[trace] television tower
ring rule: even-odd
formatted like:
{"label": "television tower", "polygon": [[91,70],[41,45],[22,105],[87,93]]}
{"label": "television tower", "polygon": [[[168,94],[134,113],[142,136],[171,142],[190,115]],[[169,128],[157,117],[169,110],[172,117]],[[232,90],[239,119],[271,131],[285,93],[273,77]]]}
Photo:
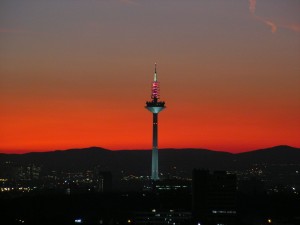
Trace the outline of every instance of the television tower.
{"label": "television tower", "polygon": [[151,176],[151,180],[159,180],[158,171],[158,113],[165,109],[165,102],[161,101],[159,101],[159,83],[157,79],[157,75],[156,62],[155,64],[154,79],[152,83],[152,88],[151,101],[147,101],[146,104],[145,108],[152,112],[153,116],[153,134],[152,155],[152,159]]}

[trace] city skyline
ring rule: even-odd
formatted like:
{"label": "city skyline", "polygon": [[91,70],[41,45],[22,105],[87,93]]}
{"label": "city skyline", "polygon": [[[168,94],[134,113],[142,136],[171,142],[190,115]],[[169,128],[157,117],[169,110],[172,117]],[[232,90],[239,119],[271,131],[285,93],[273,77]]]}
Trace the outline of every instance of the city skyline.
{"label": "city skyline", "polygon": [[4,0],[1,4],[0,29],[0,108],[0,152],[14,153],[99,146],[109,149],[151,149],[151,119],[142,104],[151,97],[151,77],[154,63],[158,62],[159,78],[162,85],[162,100],[168,101],[168,111],[160,115],[160,148],[203,148],[223,151],[240,152],[279,145],[300,146],[300,91],[298,87],[300,83],[300,2],[294,1],[265,0],[233,1],[166,1],[162,2],[123,0],[104,1],[90,0],[86,1],[72,0],[38,2],[33,0],[24,1]]}

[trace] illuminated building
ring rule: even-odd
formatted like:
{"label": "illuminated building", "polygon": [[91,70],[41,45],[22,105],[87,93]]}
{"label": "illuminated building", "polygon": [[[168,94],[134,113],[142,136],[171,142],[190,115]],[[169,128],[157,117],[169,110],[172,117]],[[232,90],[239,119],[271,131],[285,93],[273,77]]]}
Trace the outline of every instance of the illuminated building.
{"label": "illuminated building", "polygon": [[27,164],[29,165],[24,165],[17,168],[17,176],[18,180],[29,181],[38,180],[40,177],[41,167],[37,166],[34,164]]}
{"label": "illuminated building", "polygon": [[191,213],[187,211],[175,210],[169,209],[171,210],[160,210],[152,209],[152,210],[141,212],[135,212],[133,216],[133,220],[134,224],[146,225],[150,224],[155,225],[163,225],[161,224],[171,225],[190,224],[191,220]]}
{"label": "illuminated building", "polygon": [[101,171],[99,167],[96,167],[94,171],[94,187],[96,192],[108,192],[112,190],[112,176],[111,172],[105,171]]}
{"label": "illuminated building", "polygon": [[209,225],[236,225],[237,214],[236,207],[237,209],[236,203],[237,181],[236,175],[232,174],[228,174],[224,171],[216,171],[212,174],[205,170],[193,170],[193,183],[192,187],[193,191],[192,195],[193,205],[193,212],[194,224]]}
{"label": "illuminated building", "polygon": [[158,113],[165,109],[165,102],[161,101],[159,101],[159,83],[157,79],[157,74],[156,65],[155,63],[154,81],[153,79],[152,86],[152,90],[151,101],[147,101],[146,103],[146,107],[153,115],[153,136],[152,153],[152,157],[151,176],[151,180],[155,181],[159,180],[158,171]]}
{"label": "illuminated building", "polygon": [[170,179],[164,179],[158,181],[153,184],[152,189],[159,192],[168,192],[172,191],[181,192],[187,192],[189,193],[191,189],[191,181],[189,180]]}

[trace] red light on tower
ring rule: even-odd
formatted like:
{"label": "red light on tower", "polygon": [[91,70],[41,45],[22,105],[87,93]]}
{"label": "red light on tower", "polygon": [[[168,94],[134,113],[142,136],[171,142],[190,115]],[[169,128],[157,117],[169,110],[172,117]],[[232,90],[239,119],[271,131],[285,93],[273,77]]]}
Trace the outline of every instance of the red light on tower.
{"label": "red light on tower", "polygon": [[155,80],[152,84],[152,94],[151,98],[154,99],[159,99],[159,83],[156,81]]}
{"label": "red light on tower", "polygon": [[159,98],[159,82],[157,80],[157,75],[156,66],[156,62],[155,65],[154,79],[152,83],[152,93],[151,98],[155,100],[158,100]]}

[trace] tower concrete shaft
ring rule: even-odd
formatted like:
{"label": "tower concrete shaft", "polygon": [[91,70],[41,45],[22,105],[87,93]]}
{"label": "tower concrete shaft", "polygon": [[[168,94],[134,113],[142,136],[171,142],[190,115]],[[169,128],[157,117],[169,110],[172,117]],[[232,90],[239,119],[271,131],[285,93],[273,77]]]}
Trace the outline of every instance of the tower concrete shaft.
{"label": "tower concrete shaft", "polygon": [[159,179],[158,170],[158,115],[157,113],[153,113],[153,139],[152,154],[152,158],[151,175],[151,179],[153,180],[157,180]]}
{"label": "tower concrete shaft", "polygon": [[155,63],[155,68],[154,79],[152,83],[152,96],[151,94],[152,101],[146,102],[146,107],[153,115],[153,129],[152,150],[152,156],[151,175],[151,179],[154,180],[159,180],[158,163],[158,113],[165,109],[165,102],[159,101],[159,83],[157,80],[156,65]]}

